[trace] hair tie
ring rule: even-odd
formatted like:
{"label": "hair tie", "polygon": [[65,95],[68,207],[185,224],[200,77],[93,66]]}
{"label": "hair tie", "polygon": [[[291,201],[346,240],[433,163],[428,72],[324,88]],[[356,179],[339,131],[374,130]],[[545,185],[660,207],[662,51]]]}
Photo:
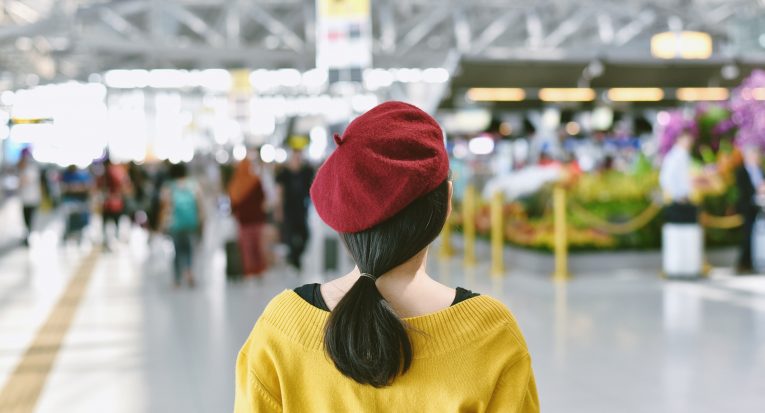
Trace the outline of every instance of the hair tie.
{"label": "hair tie", "polygon": [[369,278],[374,281],[376,281],[376,278],[372,275],[368,273],[361,273],[361,275],[359,276]]}

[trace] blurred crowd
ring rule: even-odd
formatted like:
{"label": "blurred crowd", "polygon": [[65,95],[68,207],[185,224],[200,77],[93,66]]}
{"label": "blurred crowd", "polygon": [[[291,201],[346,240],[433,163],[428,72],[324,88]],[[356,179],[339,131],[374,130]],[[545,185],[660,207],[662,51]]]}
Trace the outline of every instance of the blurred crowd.
{"label": "blurred crowd", "polygon": [[309,191],[315,169],[304,159],[302,150],[294,149],[284,164],[262,162],[258,148],[251,148],[242,160],[221,164],[210,158],[200,156],[190,163],[162,161],[140,163],[132,162],[123,163],[113,162],[108,155],[85,168],[71,165],[65,168],[36,163],[29,148],[22,151],[18,162],[12,171],[16,184],[11,192],[16,194],[21,202],[25,226],[24,245],[28,245],[40,213],[59,212],[64,218],[63,242],[99,242],[105,252],[111,251],[116,243],[125,242],[126,226],[139,227],[149,232],[151,237],[165,237],[172,241],[174,251],[172,280],[175,286],[195,285],[192,261],[206,227],[206,218],[212,214],[228,214],[236,222],[237,233],[225,241],[226,273],[229,279],[259,277],[280,258],[275,253],[275,246],[282,243],[287,251],[283,260],[299,274],[302,267],[302,259],[309,237],[308,219]]}

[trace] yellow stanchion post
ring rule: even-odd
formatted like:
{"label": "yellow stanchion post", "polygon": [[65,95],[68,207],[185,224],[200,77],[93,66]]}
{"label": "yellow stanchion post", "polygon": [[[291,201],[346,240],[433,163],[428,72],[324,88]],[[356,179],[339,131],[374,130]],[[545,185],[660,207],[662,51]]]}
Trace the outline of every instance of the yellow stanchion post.
{"label": "yellow stanchion post", "polygon": [[503,249],[504,232],[502,212],[503,208],[503,197],[501,192],[496,192],[492,197],[490,206],[491,230],[491,276],[499,277],[504,274]]}
{"label": "yellow stanchion post", "polygon": [[474,186],[468,185],[464,194],[463,207],[463,224],[464,246],[464,262],[466,266],[474,266],[476,261],[475,256],[475,247],[476,231],[475,226],[476,204],[476,195]]}
{"label": "yellow stanchion post", "polygon": [[440,245],[439,254],[440,258],[445,259],[452,257],[454,255],[454,251],[453,246],[451,240],[452,226],[451,217],[447,217],[443,228],[440,235]]}
{"label": "yellow stanchion post", "polygon": [[566,190],[562,185],[558,184],[554,186],[553,195],[554,229],[554,243],[555,267],[553,277],[555,281],[562,281],[569,278],[568,265],[568,250],[566,212]]}

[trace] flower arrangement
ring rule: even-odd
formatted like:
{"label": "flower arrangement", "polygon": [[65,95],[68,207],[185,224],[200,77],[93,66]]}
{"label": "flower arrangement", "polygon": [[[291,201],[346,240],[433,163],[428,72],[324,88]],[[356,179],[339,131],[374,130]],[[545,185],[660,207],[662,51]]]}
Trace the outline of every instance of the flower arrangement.
{"label": "flower arrangement", "polygon": [[740,147],[750,145],[758,146],[761,149],[765,149],[765,70],[756,69],[752,72],[732,94],[730,104],[732,115],[732,120],[738,129],[736,140],[736,144]]}

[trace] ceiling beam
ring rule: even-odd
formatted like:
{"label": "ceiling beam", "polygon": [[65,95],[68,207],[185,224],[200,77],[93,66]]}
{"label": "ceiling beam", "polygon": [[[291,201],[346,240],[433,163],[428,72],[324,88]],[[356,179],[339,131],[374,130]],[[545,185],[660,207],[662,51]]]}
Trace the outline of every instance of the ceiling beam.
{"label": "ceiling beam", "polygon": [[543,40],[543,44],[547,47],[553,48],[557,47],[570,36],[580,29],[585,20],[590,16],[590,10],[587,8],[580,8],[578,11],[558,25],[556,29],[552,32]]}
{"label": "ceiling beam", "polygon": [[265,27],[270,33],[279,37],[288,47],[297,52],[302,52],[305,47],[304,41],[294,32],[279,20],[272,15],[262,7],[254,3],[250,3],[245,9],[248,15],[254,20]]}
{"label": "ceiling beam", "polygon": [[226,40],[221,34],[214,30],[202,19],[194,13],[184,7],[171,2],[162,2],[163,6],[167,12],[203,39],[208,43],[214,46],[222,46],[226,44]]}
{"label": "ceiling beam", "polygon": [[106,25],[124,36],[135,40],[144,39],[143,31],[131,23],[121,15],[107,7],[99,9],[99,17]]}
{"label": "ceiling beam", "polygon": [[421,42],[428,34],[432,32],[434,28],[444,21],[450,14],[450,10],[446,5],[431,12],[422,20],[404,35],[399,44],[395,53],[400,56],[407,53]]}
{"label": "ceiling beam", "polygon": [[637,18],[616,32],[614,39],[614,46],[619,47],[624,45],[641,33],[655,21],[656,17],[656,13],[650,10],[645,10],[639,14]]}
{"label": "ceiling beam", "polygon": [[477,37],[471,48],[470,53],[473,54],[477,54],[483,52],[488,47],[498,38],[507,31],[510,26],[517,18],[522,16],[515,10],[508,10],[490,23]]}

